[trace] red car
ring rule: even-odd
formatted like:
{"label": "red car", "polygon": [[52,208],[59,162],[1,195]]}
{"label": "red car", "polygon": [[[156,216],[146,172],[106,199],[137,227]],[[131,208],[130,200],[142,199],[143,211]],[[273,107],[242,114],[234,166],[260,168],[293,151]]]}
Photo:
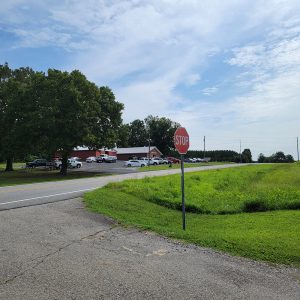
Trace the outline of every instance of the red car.
{"label": "red car", "polygon": [[181,162],[180,159],[179,159],[172,157],[167,157],[167,159],[170,163],[174,163],[174,164],[178,163],[179,164]]}

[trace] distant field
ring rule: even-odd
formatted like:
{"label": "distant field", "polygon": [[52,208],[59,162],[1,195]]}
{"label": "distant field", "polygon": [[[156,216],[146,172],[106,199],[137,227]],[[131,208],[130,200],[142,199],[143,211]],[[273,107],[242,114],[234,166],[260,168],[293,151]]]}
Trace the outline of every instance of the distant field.
{"label": "distant field", "polygon": [[113,183],[105,187],[85,194],[85,203],[90,210],[110,216],[125,225],[135,226],[161,234],[203,246],[215,248],[236,255],[277,263],[281,263],[300,267],[300,164],[280,164],[275,165],[255,165],[238,168],[186,173],[186,204],[188,209],[187,216],[187,230],[183,231],[181,226],[180,197],[180,175],[175,175],[149,178]]}

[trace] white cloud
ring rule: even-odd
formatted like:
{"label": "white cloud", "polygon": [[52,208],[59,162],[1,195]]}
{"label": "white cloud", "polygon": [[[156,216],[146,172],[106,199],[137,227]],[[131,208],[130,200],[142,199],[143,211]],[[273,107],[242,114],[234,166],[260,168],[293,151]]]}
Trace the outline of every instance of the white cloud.
{"label": "white cloud", "polygon": [[185,83],[187,84],[185,85],[192,86],[196,84],[201,80],[201,76],[200,75],[196,73],[191,73],[193,74],[188,74],[186,77]]}
{"label": "white cloud", "polygon": [[209,88],[202,89],[203,96],[204,95],[209,96],[216,93],[218,91],[218,87],[207,87]]}

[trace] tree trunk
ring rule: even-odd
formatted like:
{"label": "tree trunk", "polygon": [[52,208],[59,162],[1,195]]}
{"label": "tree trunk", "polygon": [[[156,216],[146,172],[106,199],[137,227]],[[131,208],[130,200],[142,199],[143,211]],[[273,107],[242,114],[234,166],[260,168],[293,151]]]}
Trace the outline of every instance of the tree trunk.
{"label": "tree trunk", "polygon": [[6,163],[6,167],[5,171],[7,172],[8,171],[13,171],[13,159],[11,158],[7,158]]}
{"label": "tree trunk", "polygon": [[61,175],[66,176],[67,174],[68,160],[68,156],[65,152],[63,155],[62,153],[62,163],[60,173]]}

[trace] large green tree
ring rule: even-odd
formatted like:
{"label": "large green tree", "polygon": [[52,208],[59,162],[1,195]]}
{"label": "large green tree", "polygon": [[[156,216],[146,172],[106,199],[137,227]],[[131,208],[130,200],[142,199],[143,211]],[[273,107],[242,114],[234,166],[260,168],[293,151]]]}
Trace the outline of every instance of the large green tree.
{"label": "large green tree", "polygon": [[31,122],[28,109],[28,104],[33,100],[25,98],[26,91],[30,85],[31,79],[34,73],[32,69],[28,68],[21,68],[13,70],[9,68],[7,63],[0,66],[0,151],[1,155],[6,161],[6,171],[13,171],[13,161],[15,157],[21,156],[25,153],[28,152],[31,147],[31,132],[27,130],[27,126]]}
{"label": "large green tree", "polygon": [[148,141],[148,134],[146,129],[145,124],[143,120],[135,119],[137,120],[135,120],[129,124],[129,133],[128,144],[132,147],[139,147],[147,145]]}
{"label": "large green tree", "polygon": [[150,135],[151,140],[151,144],[156,146],[164,155],[168,155],[174,148],[174,144],[173,140],[174,134],[176,130],[180,125],[179,123],[175,122],[168,118],[149,115],[145,120],[146,128],[147,131]]}
{"label": "large green tree", "polygon": [[122,124],[119,128],[117,143],[117,147],[125,147],[125,148],[130,146],[129,143],[130,125],[128,124]]}
{"label": "large green tree", "polygon": [[108,147],[113,147],[117,140],[118,134],[118,130],[122,122],[121,116],[123,105],[115,100],[113,92],[107,87],[102,87],[98,88],[95,84],[87,80],[85,76],[77,70],[70,73],[49,69],[48,74],[44,79],[38,80],[38,84],[43,92],[40,108],[42,112],[43,118],[38,121],[39,126],[38,130],[43,134],[42,144],[48,147],[48,150],[52,152],[58,151],[62,157],[62,165],[61,172],[64,176],[67,172],[67,158],[76,146],[87,146],[91,148]]}
{"label": "large green tree", "polygon": [[251,163],[252,161],[252,157],[251,150],[249,149],[244,149],[242,153],[242,162],[247,163]]}

